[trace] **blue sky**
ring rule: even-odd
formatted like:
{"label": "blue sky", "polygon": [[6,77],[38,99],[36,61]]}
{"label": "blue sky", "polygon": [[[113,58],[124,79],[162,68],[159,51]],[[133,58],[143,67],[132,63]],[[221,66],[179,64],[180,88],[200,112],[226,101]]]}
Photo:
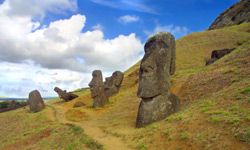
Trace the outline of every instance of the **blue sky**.
{"label": "blue sky", "polygon": [[189,33],[206,30],[212,22],[220,13],[233,4],[237,2],[236,0],[160,0],[156,1],[150,0],[48,0],[44,1],[38,0],[0,0],[0,92],[0,96],[15,97],[27,97],[28,93],[34,89],[38,89],[44,97],[57,95],[52,89],[57,86],[68,91],[87,86],[92,77],[91,74],[94,69],[102,70],[104,77],[110,76],[116,70],[124,71],[140,60],[144,53],[143,48],[144,44],[148,37],[160,31],[165,31],[173,33],[177,39]]}
{"label": "blue sky", "polygon": [[[181,27],[185,27],[188,29],[188,33],[193,32],[201,31],[207,29],[214,19],[224,10],[229,7],[233,4],[237,2],[237,0],[156,0],[158,1],[150,0],[77,0],[77,7],[78,5],[77,11],[73,12],[69,12],[66,14],[52,14],[48,16],[43,20],[45,24],[54,20],[63,18],[67,18],[73,14],[78,13],[86,15],[87,19],[86,26],[83,31],[91,30],[93,26],[99,24],[104,28],[102,28],[106,38],[113,38],[122,33],[123,34],[136,33],[141,40],[145,41],[147,38],[147,34],[145,34],[145,31],[153,31],[157,25],[160,26],[165,26],[172,25]],[[140,18],[138,20],[130,23],[122,23],[118,21],[118,18],[125,15],[136,16]],[[177,38],[179,38],[187,33],[185,32],[183,33],[176,33]]]}
{"label": "blue sky", "polygon": [[[104,33],[107,38],[113,38],[121,33],[128,34],[132,32],[136,33],[140,37],[144,40],[146,39],[144,31],[150,31],[154,30],[155,26],[159,25],[163,26],[172,25],[184,27],[188,28],[189,32],[201,31],[207,29],[213,20],[224,10],[237,1],[235,0],[159,0],[155,1],[151,0],[131,0],[130,3],[137,3],[137,5],[141,5],[148,9],[145,10],[141,8],[136,7],[136,4],[132,5],[127,4],[122,2],[125,0],[85,0],[83,1],[78,1],[79,12],[84,14],[88,17],[86,26],[86,30],[90,29],[90,28],[96,24],[101,24],[104,28]],[[122,24],[116,20],[118,17],[128,15],[139,16],[139,21],[130,23]],[[113,6],[108,6],[109,3],[115,5]],[[179,34],[176,36],[180,36],[183,34]]]}

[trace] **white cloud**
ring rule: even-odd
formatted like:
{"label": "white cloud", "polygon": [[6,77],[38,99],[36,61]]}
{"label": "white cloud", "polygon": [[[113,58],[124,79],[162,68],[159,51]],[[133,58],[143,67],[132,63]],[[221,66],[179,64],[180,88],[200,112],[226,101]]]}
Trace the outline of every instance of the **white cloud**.
{"label": "white cloud", "polygon": [[158,24],[152,31],[144,31],[147,36],[149,37],[157,33],[158,32],[169,32],[171,33],[177,38],[187,35],[190,31],[187,27],[183,26],[176,26],[172,24],[170,25],[163,26]]}
{"label": "white cloud", "polygon": [[0,95],[3,95],[17,97],[27,97],[29,92],[35,89],[38,89],[44,97],[53,95],[57,95],[53,90],[54,87],[57,86],[68,91],[70,91],[86,85],[85,80],[90,80],[90,75],[72,71],[55,69],[48,69],[42,68],[31,63],[25,63],[19,64],[13,63],[1,62],[0,75],[1,76],[0,81],[1,85],[0,91]]}
{"label": "white cloud", "polygon": [[[31,88],[41,86],[36,83],[39,81],[46,82],[53,82],[54,79],[61,87],[68,87],[73,89],[73,87],[86,86],[91,77],[91,72],[95,69],[99,69],[103,70],[104,74],[109,74],[115,70],[119,70],[123,71],[129,67],[140,59],[140,53],[143,49],[143,46],[141,42],[134,33],[127,35],[120,35],[112,39],[104,39],[104,33],[100,30],[98,30],[99,27],[92,31],[81,32],[85,28],[86,16],[78,14],[66,19],[57,20],[52,22],[47,26],[42,25],[39,21],[33,21],[34,15],[38,14],[20,15],[15,15],[8,13],[13,9],[11,5],[9,5],[8,0],[3,2],[0,6],[0,64],[6,66],[10,65],[19,67],[20,72],[25,74],[24,76],[28,77],[30,73],[32,81],[22,81],[21,85],[18,77],[7,80],[12,83],[10,84],[0,81],[10,87],[8,89],[20,90],[18,89],[27,82],[27,88],[22,89],[19,93],[19,95],[25,95],[21,91],[29,92]],[[56,78],[51,76],[47,77],[50,71],[52,72],[59,69],[66,71],[61,71],[62,77],[67,76],[72,76],[71,72],[78,72],[82,79],[80,79],[76,82],[65,82],[69,79]],[[34,74],[34,71],[39,69],[45,71],[45,78],[41,78],[35,79],[40,75]],[[6,80],[10,76],[17,76],[17,72],[7,73],[3,70],[0,75],[6,75]],[[0,91],[9,91],[1,87]],[[47,90],[49,90],[47,86],[42,87]],[[45,95],[52,94],[50,89],[50,92]],[[43,13],[47,13],[45,9]],[[28,63],[33,61],[33,64]],[[83,78],[83,75],[88,76]],[[5,92],[9,94],[11,92]]]}
{"label": "white cloud", "polygon": [[139,19],[139,16],[131,15],[124,15],[126,16],[122,16],[118,18],[118,21],[121,23],[125,24],[139,21],[140,17]]}
{"label": "white cloud", "polygon": [[101,30],[101,32],[104,28],[101,24],[97,24],[93,26],[92,29],[95,30]]}
{"label": "white cloud", "polygon": [[7,10],[8,15],[13,16],[31,16],[35,17],[42,18],[46,15],[46,12],[60,13],[64,13],[66,11],[75,11],[77,8],[77,1],[75,0],[5,0],[4,4],[8,6],[6,7],[9,7],[8,12]]}

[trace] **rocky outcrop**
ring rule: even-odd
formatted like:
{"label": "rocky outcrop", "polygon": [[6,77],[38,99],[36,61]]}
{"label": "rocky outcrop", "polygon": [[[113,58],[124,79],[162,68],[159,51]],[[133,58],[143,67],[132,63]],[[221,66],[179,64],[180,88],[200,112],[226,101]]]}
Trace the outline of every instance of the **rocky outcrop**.
{"label": "rocky outcrop", "polygon": [[209,30],[215,29],[222,28],[226,26],[237,25],[246,22],[250,22],[250,0],[242,0],[232,6],[221,14],[216,19],[209,28]]}
{"label": "rocky outcrop", "polygon": [[61,89],[57,87],[55,87],[54,89],[55,93],[56,91],[57,93],[61,99],[62,99],[67,102],[68,101],[70,101],[78,97],[79,96],[70,92],[67,92],[65,89],[64,91]]}
{"label": "rocky outcrop", "polygon": [[93,98],[93,106],[94,108],[99,107],[103,107],[108,101],[108,99],[105,93],[103,80],[102,73],[100,70],[97,70],[93,71],[92,75],[92,79],[90,83],[89,84],[90,89],[91,93],[91,97]]}
{"label": "rocky outcrop", "polygon": [[173,75],[175,72],[175,41],[174,36],[169,33],[158,33],[147,41],[144,48],[145,54],[142,60],[140,65],[139,80],[139,86],[137,95],[142,99],[140,103],[136,123],[136,127],[142,127],[153,122],[160,120],[165,118],[172,113],[178,110],[179,106],[179,101],[178,97],[171,93],[170,92],[170,75]]}
{"label": "rocky outcrop", "polygon": [[208,65],[212,64],[219,59],[226,55],[230,53],[234,50],[236,49],[234,48],[230,49],[216,50],[212,51],[211,58],[208,60],[206,60],[206,65]]}
{"label": "rocky outcrop", "polygon": [[118,93],[122,83],[124,76],[124,74],[123,73],[119,71],[115,71],[112,75],[113,76],[105,78],[104,87],[106,96],[109,97],[117,93]]}
{"label": "rocky outcrop", "polygon": [[29,96],[28,103],[30,107],[30,111],[33,112],[38,112],[45,108],[45,105],[43,100],[41,96],[39,91],[37,90],[35,90],[31,92],[30,91]]}

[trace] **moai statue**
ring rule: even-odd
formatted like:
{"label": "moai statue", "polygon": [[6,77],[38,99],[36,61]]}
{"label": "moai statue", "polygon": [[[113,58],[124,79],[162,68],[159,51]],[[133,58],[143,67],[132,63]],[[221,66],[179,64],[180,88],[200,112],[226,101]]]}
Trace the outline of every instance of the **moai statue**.
{"label": "moai statue", "polygon": [[124,74],[123,73],[119,71],[115,71],[112,75],[113,76],[105,78],[104,86],[105,90],[106,96],[109,97],[117,93],[118,93],[122,83],[124,76]]}
{"label": "moai statue", "polygon": [[173,75],[175,72],[175,41],[174,36],[169,33],[165,33],[161,32],[150,38],[146,43],[144,48],[145,54],[142,60],[140,65],[139,76],[139,84],[138,91],[137,95],[142,99],[140,103],[136,123],[136,127],[142,127],[153,122],[161,120],[165,118],[172,113],[178,110],[179,106],[179,101],[178,97],[171,93],[170,92],[170,75]]}
{"label": "moai statue", "polygon": [[99,107],[103,107],[108,101],[108,99],[105,93],[104,89],[104,85],[103,81],[102,72],[99,70],[95,70],[94,72],[93,70],[92,77],[93,77],[90,83],[89,84],[90,89],[91,93],[91,97],[93,98],[93,106],[94,108]]}
{"label": "moai statue", "polygon": [[67,92],[65,89],[64,91],[61,89],[57,87],[55,87],[54,89],[55,93],[56,91],[59,96],[59,98],[60,98],[67,102],[68,101],[70,101],[78,97],[79,96],[70,92]]}
{"label": "moai statue", "polygon": [[33,112],[38,112],[45,108],[45,105],[43,100],[38,90],[35,90],[31,92],[30,91],[29,96],[28,103],[30,107],[30,111]]}

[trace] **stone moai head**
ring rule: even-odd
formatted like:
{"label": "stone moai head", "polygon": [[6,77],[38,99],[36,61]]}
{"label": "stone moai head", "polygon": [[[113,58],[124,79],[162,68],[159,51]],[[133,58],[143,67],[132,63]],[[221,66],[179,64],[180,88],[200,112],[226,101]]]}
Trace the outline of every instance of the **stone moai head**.
{"label": "stone moai head", "polygon": [[96,70],[92,72],[92,79],[90,83],[89,82],[90,91],[91,89],[91,94],[92,98],[94,98],[98,96],[102,91],[103,93],[103,85],[104,87],[102,73],[100,70]]}
{"label": "stone moai head", "polygon": [[145,54],[141,62],[139,74],[139,86],[137,95],[143,99],[151,98],[165,93],[169,91],[170,85],[170,75],[174,74],[175,70],[175,41],[174,36],[169,33],[158,33],[147,41],[144,48],[145,52]]}
{"label": "stone moai head", "polygon": [[[55,87],[54,90],[56,92],[59,94],[64,93],[64,91],[57,87]],[[66,93],[66,92],[65,91],[65,93]]]}
{"label": "stone moai head", "polygon": [[121,86],[121,84],[123,80],[124,75],[123,73],[119,71],[115,71],[112,75],[113,76],[105,78],[104,86],[105,88],[105,92],[108,97],[113,95],[119,92],[119,90]]}
{"label": "stone moai head", "polygon": [[30,107],[30,111],[33,112],[38,112],[45,108],[45,105],[43,100],[41,96],[39,91],[37,90],[35,90],[31,92],[30,91],[29,96],[28,103]]}
{"label": "stone moai head", "polygon": [[91,97],[93,98],[93,107],[101,107],[105,105],[108,101],[107,97],[104,90],[104,85],[103,81],[102,72],[99,70],[95,70],[94,72],[93,70],[92,77],[93,77],[90,83],[89,84],[90,89],[91,93]]}
{"label": "stone moai head", "polygon": [[123,80],[124,76],[124,74],[123,73],[119,71],[115,71],[112,75],[112,77],[114,80],[114,84],[116,87],[120,87],[121,84]]}
{"label": "stone moai head", "polygon": [[179,101],[178,97],[170,92],[170,75],[174,74],[175,70],[175,41],[174,36],[169,33],[158,33],[147,41],[144,48],[145,50],[145,54],[141,62],[139,73],[139,79],[138,96],[142,99],[139,106],[136,122],[136,127],[142,127],[156,121],[162,120],[172,113],[178,110],[179,106]]}

